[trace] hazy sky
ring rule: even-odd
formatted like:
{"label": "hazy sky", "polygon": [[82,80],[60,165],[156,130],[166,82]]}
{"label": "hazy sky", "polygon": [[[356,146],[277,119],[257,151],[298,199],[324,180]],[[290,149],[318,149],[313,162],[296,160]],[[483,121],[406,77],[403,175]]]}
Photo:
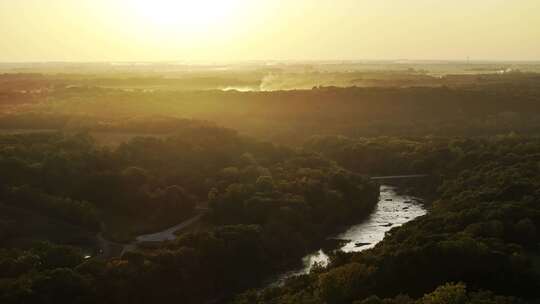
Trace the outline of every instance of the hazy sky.
{"label": "hazy sky", "polygon": [[225,61],[274,59],[278,60],[359,59],[467,59],[520,60],[540,60],[540,0],[282,0],[25,0],[0,0],[0,61],[182,61],[186,60]]}

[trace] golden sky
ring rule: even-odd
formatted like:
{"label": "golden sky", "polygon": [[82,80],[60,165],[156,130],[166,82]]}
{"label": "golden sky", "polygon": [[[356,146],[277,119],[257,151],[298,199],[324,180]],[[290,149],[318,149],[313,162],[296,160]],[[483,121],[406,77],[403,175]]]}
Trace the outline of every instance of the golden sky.
{"label": "golden sky", "polygon": [[231,61],[254,60],[336,60],[385,59],[464,59],[513,60],[540,60],[540,0],[281,0],[0,0],[0,62],[23,61]]}

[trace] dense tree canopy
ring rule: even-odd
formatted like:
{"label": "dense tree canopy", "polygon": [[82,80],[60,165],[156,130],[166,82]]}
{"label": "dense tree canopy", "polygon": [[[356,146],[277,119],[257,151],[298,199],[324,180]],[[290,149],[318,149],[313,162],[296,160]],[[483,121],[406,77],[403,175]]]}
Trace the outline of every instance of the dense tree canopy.
{"label": "dense tree canopy", "polygon": [[[104,75],[40,74],[0,74],[0,303],[231,303],[413,304],[526,303],[540,299],[540,137],[539,76],[534,73],[511,72],[499,74],[434,76],[415,69],[405,72],[351,72],[285,71],[270,66],[261,70],[233,73],[186,74],[173,78],[150,75],[131,77],[113,72]],[[400,190],[424,197],[429,213],[387,233],[385,239],[373,248],[355,254],[324,248],[328,237],[367,217],[378,203],[379,187],[369,176],[421,174],[420,179],[399,182]],[[289,278],[283,286],[263,288],[270,277],[300,265],[303,255],[323,247],[331,257],[328,267],[315,266],[310,274]],[[136,241],[138,235],[160,231],[175,225],[185,227],[165,242]],[[260,91],[221,90],[223,85],[259,87]],[[290,88],[291,82],[303,89],[266,91],[261,88]],[[263,83],[267,73],[277,73],[273,83]]]}
{"label": "dense tree canopy", "polygon": [[[48,254],[44,256],[30,243],[21,241],[37,236],[44,224],[36,221],[26,231],[6,219],[2,221],[0,240],[13,249],[0,253],[6,271],[0,285],[1,301],[7,303],[122,303],[175,302],[181,297],[187,304],[227,297],[233,292],[259,286],[268,275],[297,263],[298,259],[322,241],[327,234],[366,216],[377,202],[379,187],[362,176],[350,172],[315,153],[298,151],[244,138],[229,130],[217,128],[202,127],[179,130],[177,136],[166,138],[140,137],[112,149],[98,146],[85,134],[68,135],[56,134],[10,135],[1,138],[0,165],[9,172],[4,177],[0,206],[23,212],[34,212],[55,221],[47,223],[58,228],[67,223],[87,232],[86,239],[92,239],[99,232],[120,241],[131,236],[115,230],[115,222],[129,220],[123,223],[134,227],[131,234],[151,227],[158,228],[177,222],[191,215],[196,205],[208,202],[209,210],[204,219],[209,228],[202,231],[185,234],[176,240],[151,249],[126,253],[120,257],[105,261],[83,258],[82,250],[45,243],[38,246]],[[67,235],[60,243],[78,246],[93,246]],[[48,252],[54,253],[52,264],[43,261],[50,256]],[[44,234],[41,239],[50,240],[52,236]]]}
{"label": "dense tree canopy", "polygon": [[[248,301],[266,303],[349,303],[376,295],[382,298],[391,298],[404,294],[417,298],[449,282],[463,282],[473,291],[490,290],[502,295],[534,299],[539,297],[540,275],[538,264],[540,238],[537,230],[540,224],[540,176],[538,172],[540,145],[540,139],[510,135],[486,139],[460,139],[436,140],[428,138],[398,143],[391,139],[349,141],[344,145],[328,145],[328,138],[314,146],[338,156],[338,160],[347,163],[346,155],[352,153],[347,147],[360,151],[389,145],[388,151],[395,151],[382,158],[381,163],[394,160],[409,159],[402,163],[405,171],[416,162],[430,161],[431,173],[443,176],[438,192],[438,199],[432,206],[429,214],[390,231],[384,240],[373,249],[355,254],[336,253],[330,267],[303,277],[290,280],[283,288],[267,290],[258,296],[247,294],[237,302]],[[418,301],[443,301],[435,299],[445,293],[456,293],[446,286]],[[467,303],[467,296],[452,295],[449,303]],[[374,160],[367,168],[376,168],[381,164]],[[379,300],[372,298],[365,303]]]}

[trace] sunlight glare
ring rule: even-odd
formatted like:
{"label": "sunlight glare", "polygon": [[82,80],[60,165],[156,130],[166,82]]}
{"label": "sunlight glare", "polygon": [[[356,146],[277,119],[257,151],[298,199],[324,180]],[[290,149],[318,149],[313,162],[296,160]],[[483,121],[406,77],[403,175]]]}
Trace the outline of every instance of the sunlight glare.
{"label": "sunlight glare", "polygon": [[207,32],[223,26],[229,25],[233,18],[238,15],[238,11],[242,9],[241,0],[131,0],[136,16],[140,22],[147,26],[153,26],[162,31],[177,31],[193,33],[202,32]]}

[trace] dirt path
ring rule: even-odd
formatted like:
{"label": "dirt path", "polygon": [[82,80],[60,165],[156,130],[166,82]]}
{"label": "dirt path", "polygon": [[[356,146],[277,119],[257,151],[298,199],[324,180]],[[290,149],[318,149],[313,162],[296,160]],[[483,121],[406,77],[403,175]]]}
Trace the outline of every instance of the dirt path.
{"label": "dirt path", "polygon": [[176,232],[183,230],[198,222],[205,213],[206,209],[200,209],[201,212],[194,216],[172,227],[166,229],[162,231],[150,234],[138,235],[133,242],[127,244],[125,243],[118,243],[110,241],[104,238],[102,233],[99,233],[96,237],[100,251],[97,257],[104,259],[108,259],[116,256],[120,256],[126,252],[135,250],[138,244],[146,242],[153,242],[157,243],[176,239]]}
{"label": "dirt path", "polygon": [[176,237],[175,232],[182,230],[186,228],[199,221],[203,214],[201,213],[197,215],[178,224],[174,226],[164,230],[156,233],[150,234],[141,235],[136,237],[136,243],[147,242],[161,242],[170,240],[174,240]]}

